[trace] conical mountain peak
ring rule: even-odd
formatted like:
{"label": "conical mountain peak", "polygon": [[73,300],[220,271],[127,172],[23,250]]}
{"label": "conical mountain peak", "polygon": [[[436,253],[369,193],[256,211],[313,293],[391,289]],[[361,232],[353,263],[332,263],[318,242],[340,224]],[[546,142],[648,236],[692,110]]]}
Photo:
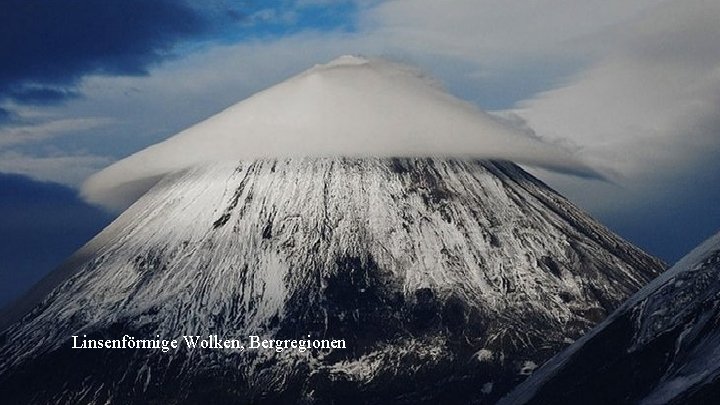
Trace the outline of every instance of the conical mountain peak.
{"label": "conical mountain peak", "polygon": [[[100,403],[145,404],[150,397],[161,403],[196,403],[211,396],[232,403],[342,403],[491,403],[536,367],[602,319],[663,269],[663,265],[616,236],[531,175],[511,162],[429,158],[310,158],[306,157],[217,163],[199,166],[168,175],[26,297],[0,324],[8,325],[0,348],[0,395],[13,403],[49,403],[58,396],[70,403],[82,403],[87,392],[94,392]],[[215,336],[248,344],[251,336],[283,341],[295,339],[344,339],[347,348],[329,351],[259,350],[195,350],[182,341],[190,336]],[[169,352],[133,350],[70,350],[72,335],[92,339],[164,337],[180,340],[181,346]],[[37,390],[24,389],[34,381],[45,381]]]}

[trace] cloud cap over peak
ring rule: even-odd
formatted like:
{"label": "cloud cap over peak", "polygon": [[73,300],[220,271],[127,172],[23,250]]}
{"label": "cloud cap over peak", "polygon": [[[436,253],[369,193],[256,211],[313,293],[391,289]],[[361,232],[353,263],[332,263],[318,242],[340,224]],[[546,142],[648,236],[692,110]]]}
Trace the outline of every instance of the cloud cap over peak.
{"label": "cloud cap over peak", "polygon": [[156,144],[119,161],[91,177],[83,186],[83,195],[90,201],[115,209],[124,208],[140,196],[163,175],[200,164],[220,161],[264,158],[341,156],[356,157],[400,157],[439,156],[509,160],[530,165],[584,174],[592,172],[564,149],[544,142],[533,134],[510,126],[506,121],[484,112],[469,103],[453,97],[434,81],[413,68],[389,61],[352,56],[343,56],[327,64],[316,66],[288,80],[250,97],[160,143]]}

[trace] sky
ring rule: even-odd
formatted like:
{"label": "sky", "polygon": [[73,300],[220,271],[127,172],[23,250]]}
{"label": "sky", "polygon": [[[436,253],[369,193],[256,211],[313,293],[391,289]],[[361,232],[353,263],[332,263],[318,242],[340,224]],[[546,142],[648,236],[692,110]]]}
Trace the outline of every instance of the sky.
{"label": "sky", "polygon": [[0,1],[0,245],[0,306],[6,305],[106,225],[117,213],[84,200],[79,192],[85,179],[112,163],[159,142],[253,94],[312,67],[348,54],[383,58],[416,67],[438,80],[450,94],[490,113],[518,131],[568,152],[600,176],[574,176],[528,166],[529,170],[626,239],[671,263],[720,228],[720,158],[720,46],[720,3],[710,0],[607,0],[533,0],[518,2],[491,0],[356,0],[237,1],[127,0],[60,0],[52,2]]}

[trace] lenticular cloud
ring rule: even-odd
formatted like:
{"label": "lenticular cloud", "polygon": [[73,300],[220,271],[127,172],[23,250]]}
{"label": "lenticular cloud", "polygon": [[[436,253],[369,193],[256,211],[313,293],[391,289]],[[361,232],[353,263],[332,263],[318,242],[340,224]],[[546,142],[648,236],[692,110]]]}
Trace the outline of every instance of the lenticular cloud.
{"label": "lenticular cloud", "polygon": [[349,56],[344,56],[324,65],[319,65],[297,76],[246,99],[160,143],[151,146],[117,162],[89,178],[83,186],[83,194],[89,201],[116,209],[124,208],[144,193],[166,174],[208,162],[265,158],[342,156],[355,157],[416,157],[421,156],[500,159],[567,172],[587,174],[592,172],[566,151],[523,131],[515,129],[493,116],[447,93],[438,84],[409,67],[386,61]]}

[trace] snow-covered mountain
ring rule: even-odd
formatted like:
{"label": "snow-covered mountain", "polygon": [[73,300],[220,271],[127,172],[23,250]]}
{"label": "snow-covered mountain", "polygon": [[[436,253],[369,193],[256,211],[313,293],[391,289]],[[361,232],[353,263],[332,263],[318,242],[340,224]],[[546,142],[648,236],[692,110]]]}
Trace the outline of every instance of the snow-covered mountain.
{"label": "snow-covered mountain", "polygon": [[588,335],[550,361],[503,400],[502,404],[704,404],[717,403],[720,392],[720,233],[708,240],[639,292]]}
{"label": "snow-covered mountain", "polygon": [[[617,237],[524,170],[510,162],[419,158],[299,158],[258,160],[197,166],[167,175],[32,293],[4,320],[12,322],[0,337],[0,397],[7,403],[195,403],[212,398],[214,403],[265,403],[288,402],[331,403],[457,403],[493,401],[545,361],[591,328],[663,269],[663,265]],[[298,351],[189,349],[183,346],[172,350],[71,349],[73,335],[97,339],[121,338],[125,334],[144,339],[193,335],[245,338],[250,335],[279,339],[325,338],[346,339],[347,349]],[[22,308],[33,308],[18,321]]]}
{"label": "snow-covered mountain", "polygon": [[[109,207],[131,207],[0,318],[0,399],[21,403],[208,403],[355,403],[439,403],[492,402],[529,374],[533,369],[591,328],[664,268],[662,264],[615,236],[511,161],[582,175],[593,175],[572,154],[446,93],[440,86],[412,69],[384,61],[346,56],[267,89],[180,133],[116,163],[90,178],[84,186],[85,197]],[[267,339],[345,339],[346,348],[303,351],[250,348],[250,336]],[[88,340],[124,338],[179,340],[180,347],[169,349],[74,349]],[[189,349],[182,336],[212,336],[244,342],[245,349]]]}

